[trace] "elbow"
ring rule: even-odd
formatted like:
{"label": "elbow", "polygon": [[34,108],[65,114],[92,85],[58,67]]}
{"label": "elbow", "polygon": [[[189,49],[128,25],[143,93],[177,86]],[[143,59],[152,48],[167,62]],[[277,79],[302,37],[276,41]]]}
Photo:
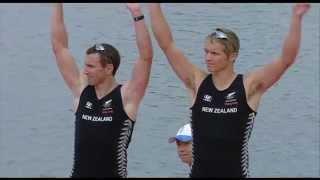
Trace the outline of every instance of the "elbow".
{"label": "elbow", "polygon": [[56,53],[59,51],[59,44],[53,35],[52,37],[51,35],[51,44],[53,52]]}
{"label": "elbow", "polygon": [[149,53],[145,58],[145,60],[151,63],[153,59],[153,52]]}
{"label": "elbow", "polygon": [[296,60],[296,56],[285,56],[287,57],[283,56],[282,59],[283,59],[282,63],[283,62],[282,64],[284,69],[287,69],[292,65],[292,63],[293,65]]}
{"label": "elbow", "polygon": [[59,50],[59,49],[56,45],[52,43],[52,50],[54,54],[58,54]]}
{"label": "elbow", "polygon": [[294,64],[295,60],[295,58],[293,58],[293,59],[285,63],[285,69],[287,69]]}
{"label": "elbow", "polygon": [[55,43],[52,43],[52,50],[55,55],[60,53],[58,52],[61,52],[61,47]]}
{"label": "elbow", "polygon": [[52,52],[53,50],[54,54],[57,54],[61,52],[61,51],[66,47],[62,45],[59,41],[54,38],[52,38],[51,42],[52,48]]}
{"label": "elbow", "polygon": [[60,32],[56,30],[52,30],[51,35],[51,41],[52,49],[55,53],[58,52],[59,52],[64,49],[68,49],[68,42],[67,35],[64,33]]}
{"label": "elbow", "polygon": [[164,51],[162,52],[165,52],[170,49],[171,46],[172,48],[173,41],[169,42],[168,40],[168,42],[160,44],[159,43],[159,47]]}
{"label": "elbow", "polygon": [[287,67],[291,66],[295,61],[297,57],[299,51],[299,47],[297,46],[287,46],[284,48],[283,49],[281,58],[284,65]]}
{"label": "elbow", "polygon": [[157,41],[159,46],[164,52],[171,47],[174,43],[174,42],[171,36],[167,37],[169,38],[163,37],[164,38],[158,37],[156,36]]}
{"label": "elbow", "polygon": [[171,52],[174,48],[175,50],[175,45],[172,41],[171,43],[167,43],[166,45],[160,46],[160,47],[165,54],[170,54],[170,50]]}
{"label": "elbow", "polygon": [[152,50],[148,51],[150,52],[145,53],[142,59],[145,61],[146,61],[151,63],[153,59],[153,57],[154,55]]}
{"label": "elbow", "polygon": [[144,59],[142,60],[149,63],[150,65],[152,63],[153,57],[151,56],[147,56],[141,59]]}

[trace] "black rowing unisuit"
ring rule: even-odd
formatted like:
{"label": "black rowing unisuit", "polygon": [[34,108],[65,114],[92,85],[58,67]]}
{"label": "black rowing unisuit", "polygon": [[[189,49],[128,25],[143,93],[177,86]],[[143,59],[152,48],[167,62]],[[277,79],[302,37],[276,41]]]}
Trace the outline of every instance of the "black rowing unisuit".
{"label": "black rowing unisuit", "polygon": [[243,83],[243,75],[239,74],[228,88],[224,90],[218,90],[213,83],[212,78],[212,73],[204,79],[199,88],[194,105],[190,108],[192,112],[191,120],[193,137],[193,160],[190,177],[248,177],[249,173],[248,166],[248,141],[251,133],[256,112],[251,109],[247,104],[245,91]]}
{"label": "black rowing unisuit", "polygon": [[97,98],[94,87],[92,86],[87,86],[81,94],[78,108],[75,114],[76,115],[75,126],[74,162],[71,177],[127,177],[127,149],[131,139],[134,123],[128,116],[124,110],[121,97],[121,85],[118,85],[112,92],[100,99]]}

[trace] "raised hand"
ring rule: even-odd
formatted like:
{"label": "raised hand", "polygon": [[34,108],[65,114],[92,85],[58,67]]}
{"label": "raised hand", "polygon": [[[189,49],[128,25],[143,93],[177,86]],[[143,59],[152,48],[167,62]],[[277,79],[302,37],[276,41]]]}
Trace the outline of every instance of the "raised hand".
{"label": "raised hand", "polygon": [[295,5],[293,9],[293,12],[294,14],[302,17],[310,8],[310,4],[306,3],[299,3]]}
{"label": "raised hand", "polygon": [[132,15],[137,15],[141,14],[141,9],[139,3],[126,3],[127,8],[129,9]]}

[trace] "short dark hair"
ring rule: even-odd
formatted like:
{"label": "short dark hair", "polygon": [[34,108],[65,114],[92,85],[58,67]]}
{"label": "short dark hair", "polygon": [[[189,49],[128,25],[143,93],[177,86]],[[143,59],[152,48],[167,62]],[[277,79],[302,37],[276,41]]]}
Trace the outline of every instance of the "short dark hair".
{"label": "short dark hair", "polygon": [[120,55],[117,49],[111,45],[106,43],[102,43],[100,44],[96,44],[91,47],[87,49],[86,53],[87,55],[91,54],[96,53],[100,55],[100,62],[103,67],[104,67],[108,64],[112,64],[114,68],[112,74],[115,75],[118,68],[120,64]]}

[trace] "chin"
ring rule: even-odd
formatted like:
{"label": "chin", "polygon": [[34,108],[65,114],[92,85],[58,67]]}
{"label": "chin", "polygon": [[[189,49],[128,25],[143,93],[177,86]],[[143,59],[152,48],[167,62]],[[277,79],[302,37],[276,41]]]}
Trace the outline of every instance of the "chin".
{"label": "chin", "polygon": [[212,65],[208,65],[207,63],[207,70],[210,72],[214,69]]}
{"label": "chin", "polygon": [[219,69],[210,67],[207,68],[208,72],[212,73],[219,72]]}
{"label": "chin", "polygon": [[88,80],[88,85],[93,86],[96,84],[92,81]]}
{"label": "chin", "polygon": [[215,72],[215,70],[213,68],[207,67],[207,71],[211,73]]}
{"label": "chin", "polygon": [[185,163],[188,164],[190,163],[190,161],[186,159],[182,161]]}

